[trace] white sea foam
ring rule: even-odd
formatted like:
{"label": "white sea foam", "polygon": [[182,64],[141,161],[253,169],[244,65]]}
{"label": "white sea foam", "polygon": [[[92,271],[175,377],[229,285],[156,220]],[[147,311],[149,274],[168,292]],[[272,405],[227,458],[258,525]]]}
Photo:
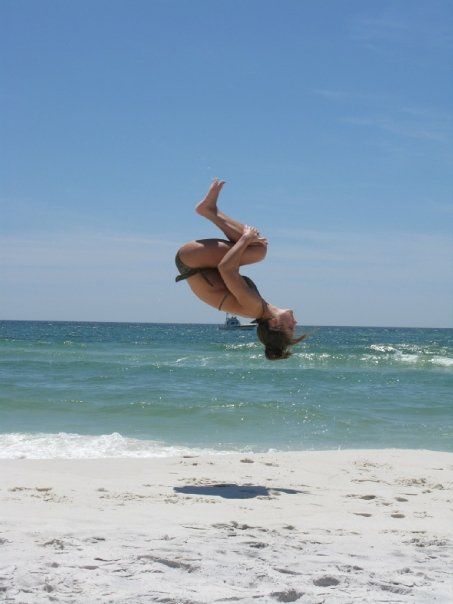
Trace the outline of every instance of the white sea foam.
{"label": "white sea foam", "polygon": [[391,353],[389,354],[380,356],[372,355],[364,355],[361,360],[369,360],[376,363],[382,359],[392,360],[393,359],[398,362],[413,364],[419,363],[424,364],[430,364],[446,367],[453,367],[453,358],[439,355],[430,357],[431,353],[429,349],[423,349],[416,345],[410,344],[401,344],[398,349],[390,345],[380,345],[374,344],[370,346],[373,351],[383,353]]}
{"label": "white sea foam", "polygon": [[378,352],[393,352],[396,350],[393,346],[389,345],[380,345],[374,344],[370,346],[370,350],[371,349]]}
{"label": "white sea foam", "polygon": [[247,342],[245,343],[226,344],[225,347],[227,350],[231,350],[250,349],[256,348],[260,345],[259,344],[255,342]]}
{"label": "white sea foam", "polygon": [[311,352],[313,353],[300,351],[294,353],[294,356],[304,360],[305,361],[311,361],[315,362],[322,361],[326,361],[329,359],[333,358],[333,355],[327,353]]}
{"label": "white sea foam", "polygon": [[406,363],[415,363],[419,362],[421,358],[420,355],[414,354],[405,354],[398,350],[397,349],[394,356],[397,361],[400,361]]}
{"label": "white sea foam", "polygon": [[378,364],[382,361],[382,357],[375,355],[369,354],[365,354],[360,357],[360,360],[365,362],[368,363]]}
{"label": "white sea foam", "polygon": [[169,457],[188,454],[192,455],[209,454],[224,454],[230,453],[234,451],[224,451],[205,448],[194,448],[178,446],[169,446],[157,441],[143,440],[125,437],[118,433],[99,435],[83,435],[60,432],[56,434],[40,433],[18,433],[0,434],[0,459],[16,459],[20,458],[35,459],[80,459]]}
{"label": "white sea foam", "polygon": [[436,356],[431,359],[431,363],[445,367],[453,367],[453,358],[450,357]]}

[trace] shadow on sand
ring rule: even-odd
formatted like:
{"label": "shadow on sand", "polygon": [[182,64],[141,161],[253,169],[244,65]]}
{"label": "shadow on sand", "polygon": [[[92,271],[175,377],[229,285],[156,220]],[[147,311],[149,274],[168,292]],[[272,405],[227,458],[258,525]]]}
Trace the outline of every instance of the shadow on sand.
{"label": "shadow on sand", "polygon": [[274,496],[278,493],[293,494],[300,494],[298,493],[308,494],[309,492],[300,490],[281,488],[269,488],[262,486],[230,484],[226,483],[217,483],[211,485],[174,487],[175,492],[180,493],[198,495],[217,496],[232,499],[242,499],[258,497],[270,497]]}

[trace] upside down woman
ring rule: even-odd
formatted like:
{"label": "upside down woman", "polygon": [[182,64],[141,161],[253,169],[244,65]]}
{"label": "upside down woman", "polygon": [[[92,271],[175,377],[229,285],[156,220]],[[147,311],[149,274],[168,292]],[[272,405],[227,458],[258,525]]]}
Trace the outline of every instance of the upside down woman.
{"label": "upside down woman", "polygon": [[253,281],[239,273],[240,266],[261,262],[267,254],[267,240],[261,236],[257,229],[240,223],[223,214],[217,207],[217,199],[225,183],[215,178],[206,196],[196,207],[196,212],[214,223],[225,235],[228,239],[205,239],[188,242],[180,248],[176,255],[175,262],[180,274],[176,277],[176,281],[186,279],[194,294],[204,302],[218,309],[232,314],[255,319],[258,337],[265,346],[265,355],[268,360],[287,359],[291,355],[290,347],[307,337],[294,338],[294,329],[297,323],[292,310],[279,308],[263,299]]}

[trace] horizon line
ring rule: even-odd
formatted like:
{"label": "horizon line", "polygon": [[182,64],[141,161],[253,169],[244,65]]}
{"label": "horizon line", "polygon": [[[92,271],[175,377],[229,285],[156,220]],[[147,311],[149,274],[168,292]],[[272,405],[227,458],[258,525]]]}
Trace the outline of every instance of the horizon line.
{"label": "horizon line", "polygon": [[[197,325],[210,326],[223,325],[222,321],[218,323],[214,322],[205,323],[201,322],[190,322],[176,321],[172,322],[160,321],[116,321],[94,320],[45,319],[0,319],[0,323],[7,322],[59,323],[80,323],[91,324],[95,323],[112,324],[153,325]],[[435,326],[413,326],[391,325],[361,325],[317,324],[305,324],[297,327],[312,328],[334,327],[343,328],[361,328],[384,329],[439,329],[452,330],[453,326],[449,327]]]}

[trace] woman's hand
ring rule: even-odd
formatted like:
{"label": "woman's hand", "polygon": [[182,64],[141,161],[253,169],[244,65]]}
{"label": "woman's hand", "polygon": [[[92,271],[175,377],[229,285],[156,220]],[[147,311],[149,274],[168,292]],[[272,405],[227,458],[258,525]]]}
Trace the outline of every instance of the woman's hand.
{"label": "woman's hand", "polygon": [[266,238],[262,237],[259,231],[254,227],[249,226],[245,224],[243,233],[242,238],[247,241],[249,245],[255,244],[266,245],[268,242]]}

